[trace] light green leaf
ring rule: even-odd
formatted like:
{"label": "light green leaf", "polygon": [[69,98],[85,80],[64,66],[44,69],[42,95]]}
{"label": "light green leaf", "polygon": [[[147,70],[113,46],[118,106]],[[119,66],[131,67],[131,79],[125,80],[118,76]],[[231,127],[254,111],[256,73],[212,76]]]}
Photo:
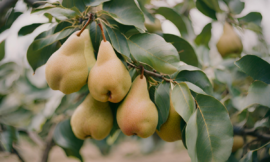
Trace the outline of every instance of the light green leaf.
{"label": "light green leaf", "polygon": [[245,2],[241,2],[240,0],[232,0],[234,1],[230,1],[228,5],[231,11],[235,14],[240,14],[244,8],[245,6]]}
{"label": "light green leaf", "polygon": [[190,117],[195,111],[196,109],[194,100],[188,87],[186,83],[178,83],[180,84],[176,84],[172,91],[171,98],[171,100],[176,111],[185,121],[185,122],[189,122],[188,121]]}
{"label": "light green leaf", "polygon": [[197,102],[197,109],[190,118],[187,124],[186,133],[186,142],[188,150],[189,155],[194,162],[225,162],[230,156],[233,143],[233,129],[227,109],[220,102],[214,98],[206,95],[198,94],[195,98]]}
{"label": "light green leaf", "polygon": [[102,3],[107,2],[112,0],[84,0],[85,5],[88,6],[97,6],[101,4]]}
{"label": "light green leaf", "polygon": [[63,6],[67,8],[70,8],[75,7],[79,9],[81,13],[82,12],[84,11],[86,6],[85,5],[84,0],[63,0],[62,3]]}
{"label": "light green leaf", "polygon": [[243,17],[239,18],[238,19],[240,23],[250,23],[250,22],[254,23],[259,26],[261,25],[262,17],[261,13],[257,12],[250,12],[250,13]]}
{"label": "light green leaf", "polygon": [[130,37],[128,41],[131,54],[137,61],[148,64],[150,66],[156,70],[162,73],[169,74],[171,74],[177,71],[177,65],[179,62],[179,56],[177,51],[174,47],[174,46],[169,43],[168,43],[161,37],[159,35],[153,34],[143,33],[145,34],[137,34]]}
{"label": "light green leaf", "polygon": [[2,41],[0,44],[0,61],[4,58],[5,54],[5,41]]}
{"label": "light green leaf", "polygon": [[102,13],[110,16],[120,23],[126,25],[132,25],[138,28],[145,30],[144,23],[144,16],[142,12],[135,3],[134,0],[112,0],[108,2],[105,2],[103,5],[103,10],[108,11]]}
{"label": "light green leaf", "polygon": [[219,6],[218,0],[201,0],[204,1],[205,4],[212,9],[218,12],[222,11],[221,10]]}
{"label": "light green leaf", "polygon": [[80,13],[70,9],[61,7],[54,7],[56,8],[51,8],[44,10],[39,10],[34,12],[34,13],[39,14],[49,13],[50,14],[54,17],[59,20],[65,20],[69,18],[73,18],[80,15]]}

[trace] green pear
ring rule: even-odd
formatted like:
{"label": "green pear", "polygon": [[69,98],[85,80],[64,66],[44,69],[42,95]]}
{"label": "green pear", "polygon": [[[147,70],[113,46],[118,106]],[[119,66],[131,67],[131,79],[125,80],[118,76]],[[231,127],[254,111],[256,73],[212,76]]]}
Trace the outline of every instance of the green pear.
{"label": "green pear", "polygon": [[71,118],[71,125],[73,132],[77,138],[82,139],[86,139],[84,138],[90,137],[97,140],[101,140],[108,136],[113,126],[113,117],[111,109],[108,102],[100,102],[95,100],[91,95],[92,94],[88,94],[84,101],[77,107],[73,114]]}
{"label": "green pear", "polygon": [[78,32],[73,33],[65,42],[49,59],[46,64],[46,71],[45,69],[47,84],[54,90],[59,90],[66,94],[68,94],[79,91],[87,82],[88,76],[88,68],[93,67],[96,61],[94,55],[92,43],[90,37],[88,30],[84,30],[80,37],[76,36]]}
{"label": "green pear", "polygon": [[136,135],[142,138],[146,138],[150,136],[155,132],[158,122],[158,114],[157,109],[154,103],[151,101],[147,87],[147,82],[145,77],[144,76],[141,80],[140,76],[137,76],[133,83],[130,91],[124,100],[120,105],[117,110],[117,114],[116,116],[118,124],[123,133],[128,136],[135,135]]}
{"label": "green pear", "polygon": [[89,74],[88,85],[90,91],[93,97],[97,100],[101,102],[105,102],[109,101],[114,103],[118,103],[119,102],[125,97],[129,90],[131,86],[131,78],[128,71],[124,65],[121,61],[117,56],[113,48],[110,43],[111,42],[106,41],[106,42],[102,41],[99,48],[96,65],[94,65]]}
{"label": "green pear", "polygon": [[244,144],[244,140],[242,136],[239,136],[237,135],[233,137],[234,141],[233,143],[232,152],[236,152],[238,149],[242,148]]}
{"label": "green pear", "polygon": [[232,26],[229,23],[225,22],[223,30],[223,33],[218,42],[217,45],[216,44],[218,50],[222,57],[224,57],[230,54],[235,54],[238,56],[240,56],[243,49],[242,41],[241,40],[234,30]]}
{"label": "green pear", "polygon": [[154,23],[152,22],[148,19],[147,18],[144,24],[148,32],[151,33],[162,32],[161,23],[159,19],[155,19],[155,22]]}
{"label": "green pear", "polygon": [[172,101],[170,101],[170,106],[169,115],[167,121],[161,126],[160,131],[156,130],[156,132],[159,136],[159,137],[165,141],[170,142],[172,142],[183,139],[182,138],[182,134],[180,126],[181,122],[181,117],[176,111],[173,105]]}

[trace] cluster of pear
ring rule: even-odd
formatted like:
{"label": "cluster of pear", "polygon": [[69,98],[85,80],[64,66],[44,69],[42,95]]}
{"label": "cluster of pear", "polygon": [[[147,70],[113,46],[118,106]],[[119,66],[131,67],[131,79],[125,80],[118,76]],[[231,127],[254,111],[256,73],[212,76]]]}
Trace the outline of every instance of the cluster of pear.
{"label": "cluster of pear", "polygon": [[230,55],[233,54],[237,56],[240,56],[243,49],[243,45],[241,40],[234,30],[232,26],[227,22],[225,22],[223,29],[223,33],[220,38],[217,44],[216,45],[217,48],[222,57],[225,57]]}
{"label": "cluster of pear", "polygon": [[[69,94],[80,90],[84,85],[88,83],[89,93],[81,104],[75,110],[71,118],[71,126],[74,133],[77,138],[82,139],[89,137],[98,140],[104,139],[110,132],[113,126],[113,114],[109,102],[116,103],[121,102],[117,110],[116,116],[117,122],[120,128],[125,135],[136,135],[145,139],[155,133],[158,122],[158,112],[156,106],[150,99],[146,79],[143,75],[139,76],[132,82],[128,71],[123,63],[117,56],[111,44],[107,41],[102,41],[99,48],[97,60],[95,58],[89,31],[85,29],[80,36],[77,36],[78,32],[73,33],[59,49],[49,59],[46,65],[46,79],[48,84],[52,89],[61,91],[66,94]],[[166,141],[173,141],[181,139],[180,123],[181,118],[174,109],[171,103],[170,114],[168,120],[157,133]]]}

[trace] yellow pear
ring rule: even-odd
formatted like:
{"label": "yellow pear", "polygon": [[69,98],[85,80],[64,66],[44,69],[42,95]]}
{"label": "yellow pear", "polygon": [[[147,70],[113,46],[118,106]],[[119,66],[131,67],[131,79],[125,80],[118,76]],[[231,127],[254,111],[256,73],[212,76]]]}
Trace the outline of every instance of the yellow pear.
{"label": "yellow pear", "polygon": [[90,137],[97,140],[101,140],[108,136],[113,126],[113,117],[111,109],[108,102],[100,102],[95,100],[91,95],[92,94],[88,94],[88,95],[85,99],[77,108],[74,112],[71,118],[71,125],[73,132],[77,138],[82,139],[86,139],[84,138]]}
{"label": "yellow pear", "polygon": [[123,133],[128,136],[133,135],[137,135],[142,138],[146,138],[150,136],[155,132],[158,122],[158,114],[157,109],[155,105],[151,100],[149,96],[149,92],[148,92],[146,79],[144,76],[141,80],[140,76],[137,76],[133,83],[130,91],[127,96],[117,109],[117,114],[116,116],[118,124]]}
{"label": "yellow pear", "polygon": [[68,94],[79,91],[87,82],[88,75],[89,73],[87,69],[93,67],[96,61],[94,55],[92,43],[90,37],[88,30],[84,30],[80,37],[76,36],[78,32],[73,33],[57,51],[50,57],[46,64],[46,71],[45,69],[47,84],[54,90],[59,90],[66,94]]}
{"label": "yellow pear", "polygon": [[154,23],[152,22],[148,19],[147,18],[144,24],[148,32],[151,33],[162,32],[161,23],[159,19],[155,19],[155,22]]}
{"label": "yellow pear", "polygon": [[243,49],[242,41],[241,40],[234,30],[232,26],[229,23],[225,22],[223,30],[223,33],[218,42],[216,46],[217,46],[217,48],[222,57],[224,57],[228,55],[229,54],[235,54],[239,56],[240,56],[241,53]]}
{"label": "yellow pear", "polygon": [[239,149],[243,147],[244,143],[243,137],[239,136],[238,137],[237,135],[233,137],[234,141],[233,142],[232,152],[235,152]]}
{"label": "yellow pear", "polygon": [[129,90],[131,85],[131,78],[128,71],[124,65],[121,61],[117,56],[113,48],[110,43],[111,42],[106,41],[106,42],[102,41],[99,48],[96,65],[94,65],[89,74],[88,85],[90,91],[93,97],[97,100],[101,102],[105,102],[109,101],[114,103],[118,103],[119,102],[125,97]]}
{"label": "yellow pear", "polygon": [[183,139],[182,138],[182,134],[180,126],[181,121],[181,117],[176,111],[173,105],[172,101],[170,101],[170,109],[168,118],[166,122],[161,126],[160,131],[156,130],[156,132],[159,136],[159,137],[165,141],[170,142],[172,142]]}

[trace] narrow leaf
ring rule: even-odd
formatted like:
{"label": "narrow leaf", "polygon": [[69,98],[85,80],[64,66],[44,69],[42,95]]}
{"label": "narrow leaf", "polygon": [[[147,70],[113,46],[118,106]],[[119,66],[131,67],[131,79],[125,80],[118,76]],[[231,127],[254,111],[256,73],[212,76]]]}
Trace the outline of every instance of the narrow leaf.
{"label": "narrow leaf", "polygon": [[156,89],[154,98],[157,106],[159,118],[157,129],[159,130],[162,124],[166,122],[169,115],[170,105],[170,92],[171,88],[170,87],[170,83],[166,82],[162,82]]}
{"label": "narrow leaf", "polygon": [[5,41],[2,41],[0,44],[0,61],[4,58],[5,54]]}
{"label": "narrow leaf", "polygon": [[43,24],[44,23],[33,23],[35,24],[31,24],[27,26],[22,27],[19,31],[18,34],[19,36],[23,36],[27,35],[31,33],[37,28]]}
{"label": "narrow leaf", "polygon": [[177,83],[173,89],[171,96],[171,100],[177,113],[186,121],[184,122],[188,122],[188,121],[190,117],[195,111],[195,103],[193,98],[186,83],[179,83],[178,85]]}
{"label": "narrow leaf", "polygon": [[102,3],[107,2],[112,0],[84,0],[85,5],[88,6],[97,6],[101,4]]}

